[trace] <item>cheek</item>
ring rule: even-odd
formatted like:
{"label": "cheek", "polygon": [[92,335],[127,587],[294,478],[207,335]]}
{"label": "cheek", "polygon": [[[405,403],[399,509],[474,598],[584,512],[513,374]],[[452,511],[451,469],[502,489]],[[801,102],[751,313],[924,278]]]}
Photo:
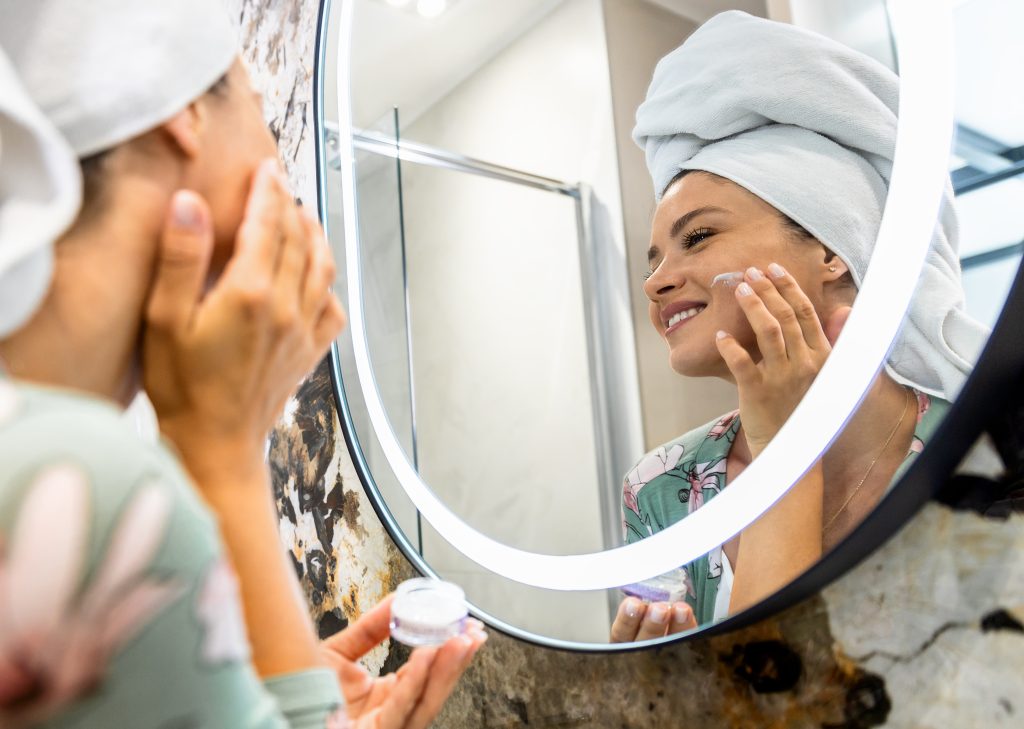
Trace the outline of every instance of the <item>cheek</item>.
{"label": "cheek", "polygon": [[652,302],[649,305],[649,317],[653,327],[660,332],[662,328],[660,319],[658,306]]}

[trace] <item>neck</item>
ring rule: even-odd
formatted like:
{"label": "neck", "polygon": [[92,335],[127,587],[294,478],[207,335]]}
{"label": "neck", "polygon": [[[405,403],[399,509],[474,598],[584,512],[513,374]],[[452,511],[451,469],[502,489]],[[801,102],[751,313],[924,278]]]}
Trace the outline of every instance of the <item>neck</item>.
{"label": "neck", "polygon": [[12,376],[47,385],[70,388],[126,404],[134,397],[138,387],[137,354],[146,298],[151,279],[158,236],[166,201],[157,191],[141,183],[128,203],[110,198],[102,213],[87,221],[80,221],[56,243],[53,280],[44,302],[26,325],[0,343],[0,355]]}
{"label": "neck", "polygon": [[879,376],[846,427],[823,458],[825,484],[824,519],[832,522],[833,531],[845,532],[844,524],[856,525],[875,506],[884,493],[908,451],[917,423],[917,399],[908,388],[897,383],[883,372]]}

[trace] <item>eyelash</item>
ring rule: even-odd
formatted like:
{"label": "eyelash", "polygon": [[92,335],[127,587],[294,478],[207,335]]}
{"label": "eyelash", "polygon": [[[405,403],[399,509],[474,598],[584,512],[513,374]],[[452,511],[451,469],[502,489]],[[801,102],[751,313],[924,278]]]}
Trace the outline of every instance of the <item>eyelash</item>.
{"label": "eyelash", "polygon": [[710,228],[702,227],[689,232],[683,239],[683,244],[685,248],[690,249],[714,234],[714,233]]}
{"label": "eyelash", "polygon": [[[715,234],[710,228],[702,227],[694,230],[686,234],[683,238],[682,243],[684,247],[689,250],[713,235]],[[644,283],[653,275],[654,271],[652,270],[641,275]]]}

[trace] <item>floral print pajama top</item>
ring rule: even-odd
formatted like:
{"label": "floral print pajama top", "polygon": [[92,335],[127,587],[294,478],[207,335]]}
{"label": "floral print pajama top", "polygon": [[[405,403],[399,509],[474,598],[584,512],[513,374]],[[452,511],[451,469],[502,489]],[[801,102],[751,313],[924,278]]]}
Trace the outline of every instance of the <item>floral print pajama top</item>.
{"label": "floral print pajama top", "polygon": [[150,727],[166,729],[260,729],[341,725],[341,698],[336,676],[330,670],[311,670],[260,681],[252,666],[236,578],[224,554],[214,517],[202,503],[178,461],[165,446],[142,443],[117,408],[90,397],[16,382],[0,377],[0,727]]}
{"label": "floral print pajama top", "polygon": [[[678,522],[718,494],[726,485],[726,467],[728,455],[740,427],[739,411],[735,411],[693,430],[647,454],[626,476],[623,483],[622,506],[624,536],[627,543],[633,543]],[[699,626],[715,620],[715,604],[723,577],[723,549],[719,547],[684,567],[686,586],[686,600],[693,610]],[[932,435],[948,409],[950,403],[915,391],[918,402],[917,424],[908,454],[893,479],[895,483]]]}

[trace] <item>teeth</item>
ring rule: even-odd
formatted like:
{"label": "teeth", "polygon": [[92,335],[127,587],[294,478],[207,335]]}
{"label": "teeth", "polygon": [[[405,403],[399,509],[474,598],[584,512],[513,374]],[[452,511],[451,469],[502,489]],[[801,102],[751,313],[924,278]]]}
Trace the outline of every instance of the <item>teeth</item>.
{"label": "teeth", "polygon": [[683,320],[694,316],[702,311],[707,307],[704,306],[699,306],[677,313],[671,317],[668,323],[669,327],[673,326]]}

